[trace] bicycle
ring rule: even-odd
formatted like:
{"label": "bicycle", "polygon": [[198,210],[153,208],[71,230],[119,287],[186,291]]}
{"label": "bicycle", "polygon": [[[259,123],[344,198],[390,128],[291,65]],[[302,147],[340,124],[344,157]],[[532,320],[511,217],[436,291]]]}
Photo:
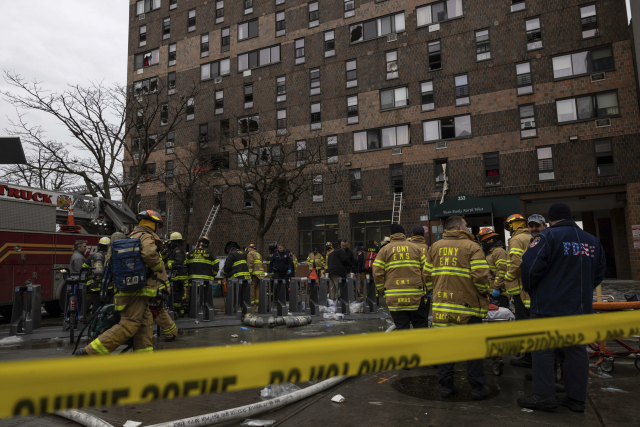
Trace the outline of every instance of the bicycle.
{"label": "bicycle", "polygon": [[68,324],[70,335],[70,343],[74,344],[76,324],[85,322],[85,314],[83,310],[86,305],[84,294],[86,283],[91,273],[95,268],[89,267],[82,267],[79,276],[69,276],[69,271],[65,268],[60,268],[54,269],[62,272],[66,285],[66,299],[64,316],[63,333],[67,324]]}

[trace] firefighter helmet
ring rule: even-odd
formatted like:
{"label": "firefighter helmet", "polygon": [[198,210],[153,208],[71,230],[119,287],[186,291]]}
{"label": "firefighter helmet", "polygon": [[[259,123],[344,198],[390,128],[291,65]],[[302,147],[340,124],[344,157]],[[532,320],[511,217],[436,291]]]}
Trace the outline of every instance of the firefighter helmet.
{"label": "firefighter helmet", "polygon": [[[509,216],[505,222],[505,229],[512,231],[514,230],[513,225],[516,224],[521,221],[521,226],[524,227],[526,226],[526,221],[524,217],[522,215],[518,214],[514,214]],[[521,227],[516,227],[519,228]]]}
{"label": "firefighter helmet", "polygon": [[331,242],[327,242],[326,245],[327,248],[333,248],[333,246]]}
{"label": "firefighter helmet", "polygon": [[147,220],[151,221],[156,224],[158,228],[162,228],[163,226],[163,221],[161,216],[158,212],[151,210],[148,210],[140,212],[136,215],[136,219],[139,221],[143,220]]}
{"label": "firefighter helmet", "polygon": [[171,232],[170,239],[168,240],[173,241],[181,241],[183,240],[183,236],[178,232],[173,232],[172,234]]}
{"label": "firefighter helmet", "polygon": [[231,250],[235,248],[240,248],[240,246],[237,242],[233,241],[229,241],[225,246],[224,251],[227,256]]}
{"label": "firefighter helmet", "polygon": [[110,245],[111,240],[107,237],[102,237],[99,241],[99,243],[97,244],[106,246]]}
{"label": "firefighter helmet", "polygon": [[257,246],[254,244],[249,244],[247,248],[250,249],[257,250]]}
{"label": "firefighter helmet", "polygon": [[495,231],[490,228],[482,228],[477,236],[478,241],[482,241],[486,239],[488,239],[493,236],[497,236],[498,235]]}

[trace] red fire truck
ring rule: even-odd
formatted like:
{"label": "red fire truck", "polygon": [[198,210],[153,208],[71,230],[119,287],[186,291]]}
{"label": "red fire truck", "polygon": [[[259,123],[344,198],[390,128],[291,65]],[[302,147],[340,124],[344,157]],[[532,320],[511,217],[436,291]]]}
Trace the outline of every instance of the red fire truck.
{"label": "red fire truck", "polygon": [[[99,239],[103,236],[111,236],[115,231],[129,232],[136,223],[135,214],[124,203],[101,198],[52,191],[0,183],[0,316],[10,317],[12,311],[14,287],[28,284],[41,285],[43,305],[50,315],[57,316],[61,313],[66,295],[62,275],[52,268],[68,266],[75,242],[79,237],[87,241],[86,257],[96,252]],[[66,226],[70,207],[72,208],[76,225],[81,227],[78,233],[65,233],[60,231],[60,226]]]}

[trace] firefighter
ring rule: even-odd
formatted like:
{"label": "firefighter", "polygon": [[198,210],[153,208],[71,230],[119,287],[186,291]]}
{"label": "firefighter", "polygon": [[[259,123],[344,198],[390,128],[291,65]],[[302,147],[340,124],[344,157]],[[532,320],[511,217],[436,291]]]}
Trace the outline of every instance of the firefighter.
{"label": "firefighter", "polygon": [[333,250],[333,246],[331,242],[327,242],[326,245],[325,259],[324,260],[325,271],[322,272],[325,273],[326,273],[326,268],[328,268],[328,260],[329,256],[334,249]]}
{"label": "firefighter", "polygon": [[323,256],[318,252],[317,247],[313,247],[313,252],[309,254],[306,261],[308,265],[310,270],[315,269],[318,277],[321,277],[323,269],[325,265]]}
{"label": "firefighter", "polygon": [[[509,251],[508,256],[507,270],[504,283],[507,293],[512,296],[515,309],[516,320],[530,319],[530,297],[522,286],[520,267],[522,258],[530,243],[530,235],[525,218],[519,214],[513,214],[506,219],[505,228],[512,235],[508,242]],[[532,368],[532,357],[530,352],[526,352],[520,359],[511,359],[510,364],[517,367]]]}
{"label": "firefighter", "polygon": [[490,285],[492,289],[491,294],[494,299],[498,300],[498,307],[509,308],[509,303],[510,299],[506,291],[504,284],[504,280],[507,269],[508,257],[504,248],[504,244],[500,239],[498,234],[490,228],[482,228],[477,236],[477,238],[480,243],[491,271],[492,279]]}
{"label": "firefighter", "polygon": [[[173,289],[171,286],[173,282],[172,280],[162,284],[158,288],[158,295],[150,301],[150,308],[154,316],[154,321],[161,329],[165,336],[164,342],[172,342],[178,337],[178,329],[175,323],[167,311],[167,306],[165,296],[172,295]],[[169,245],[172,240],[165,240],[160,255],[165,263],[165,271],[170,272],[172,268],[168,265],[174,266],[174,261],[169,261],[169,253],[165,250],[168,241]],[[170,238],[175,236],[174,241],[181,242],[182,236],[178,233],[173,232]],[[182,263],[184,260],[184,252],[181,247],[182,253]],[[181,251],[175,250],[179,253]],[[175,304],[174,309],[175,312]]]}
{"label": "firefighter", "polygon": [[[87,291],[87,303],[92,306],[92,312],[94,313],[101,304],[100,294],[103,274],[110,242],[109,237],[102,237],[99,241],[96,253],[93,254],[84,262],[83,267],[90,267],[94,268],[91,279],[87,281],[86,287]],[[108,304],[112,302],[114,291],[114,285],[111,281],[108,286],[108,295],[106,303]]]}
{"label": "firefighter", "polygon": [[252,306],[257,306],[259,301],[259,290],[260,280],[265,277],[263,262],[255,244],[251,244],[246,248],[247,256],[247,263],[249,272],[251,276],[251,302]]}
{"label": "firefighter", "polygon": [[[223,269],[224,275],[227,281],[231,279],[242,279],[251,280],[251,279],[247,262],[247,255],[240,250],[240,246],[237,242],[231,241],[225,245],[224,251],[227,256]],[[241,304],[244,292],[239,291],[238,294],[238,303]]]}
{"label": "firefighter", "polygon": [[[490,269],[480,246],[474,242],[474,237],[468,230],[465,219],[460,216],[453,216],[446,219],[444,237],[432,245],[427,254],[424,270],[424,278],[427,289],[433,296],[433,327],[473,324],[481,324],[483,319],[488,313],[489,302],[487,296],[490,279]],[[492,392],[485,386],[486,378],[482,360],[467,361],[468,379],[472,389],[471,397],[475,400],[486,399]],[[458,387],[454,385],[454,363],[440,364],[437,376],[441,387],[441,397],[448,398],[459,392]]]}
{"label": "firefighter", "polygon": [[390,243],[390,238],[389,236],[385,236],[382,243],[380,247],[380,249],[386,245]]}
{"label": "firefighter", "polygon": [[[281,279],[285,280],[285,289],[288,289],[288,279],[292,272],[293,264],[291,258],[285,251],[283,245],[279,245],[276,252],[273,253],[268,265],[268,272],[271,277],[275,279]],[[286,291],[286,299],[288,299],[289,295]],[[274,285],[274,287],[274,293],[276,290]]]}
{"label": "firefighter", "polygon": [[173,232],[170,236],[168,249],[166,257],[166,270],[171,273],[171,287],[174,313],[181,318],[185,315],[184,309],[185,289],[184,285],[188,278],[188,268],[185,263],[186,259],[186,254],[184,248],[184,241],[182,235],[177,232]]}
{"label": "firefighter", "polygon": [[157,296],[159,286],[167,283],[167,276],[159,252],[161,241],[156,232],[158,228],[162,228],[163,221],[159,213],[151,210],[139,212],[136,217],[139,221],[138,225],[129,237],[140,239],[141,243],[140,255],[147,268],[146,286],[136,291],[119,291],[115,297],[115,309],[122,312],[120,322],[102,334],[88,345],[78,350],[77,355],[94,355],[98,354],[107,355],[130,339],[133,339],[133,352],[153,352],[152,327],[153,319],[149,306],[149,299]]}
{"label": "firefighter", "polygon": [[[424,227],[420,225],[415,225],[412,230],[412,235],[411,242],[415,245],[420,249],[422,254],[426,257],[429,247],[425,240],[425,232]],[[427,318],[430,310],[431,302],[431,294],[426,292],[425,288],[424,304],[421,304],[421,309],[424,309],[424,317]]]}
{"label": "firefighter", "polygon": [[194,280],[203,280],[207,281],[212,285],[219,270],[219,261],[214,253],[208,248],[211,241],[206,235],[199,238],[196,249],[189,254],[185,263],[188,267],[188,278],[185,291],[185,299],[189,302],[191,288]]}
{"label": "firefighter", "polygon": [[384,289],[387,304],[397,329],[409,329],[412,324],[414,328],[428,328],[428,319],[425,315],[423,306],[424,286],[422,271],[425,264],[425,258],[420,249],[414,244],[407,242],[404,228],[398,224],[391,224],[391,235],[390,243],[381,248],[373,264],[373,274],[377,289]]}

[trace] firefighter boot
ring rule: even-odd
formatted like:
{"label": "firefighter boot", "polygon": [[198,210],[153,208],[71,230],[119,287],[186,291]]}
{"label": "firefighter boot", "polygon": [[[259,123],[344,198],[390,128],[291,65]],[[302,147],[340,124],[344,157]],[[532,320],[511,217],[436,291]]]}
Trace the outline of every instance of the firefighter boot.
{"label": "firefighter boot", "polygon": [[470,380],[470,384],[472,388],[471,396],[473,400],[481,400],[485,399],[491,395],[491,391],[486,385]]}
{"label": "firefighter boot", "polygon": [[459,392],[459,388],[454,384],[454,379],[452,375],[451,377],[445,378],[441,383],[441,397],[444,398],[449,398],[458,393]]}
{"label": "firefighter boot", "polygon": [[550,412],[555,410],[557,407],[557,402],[555,398],[541,396],[539,395],[533,394],[529,396],[517,399],[517,402],[521,407],[536,410],[541,410]]}

